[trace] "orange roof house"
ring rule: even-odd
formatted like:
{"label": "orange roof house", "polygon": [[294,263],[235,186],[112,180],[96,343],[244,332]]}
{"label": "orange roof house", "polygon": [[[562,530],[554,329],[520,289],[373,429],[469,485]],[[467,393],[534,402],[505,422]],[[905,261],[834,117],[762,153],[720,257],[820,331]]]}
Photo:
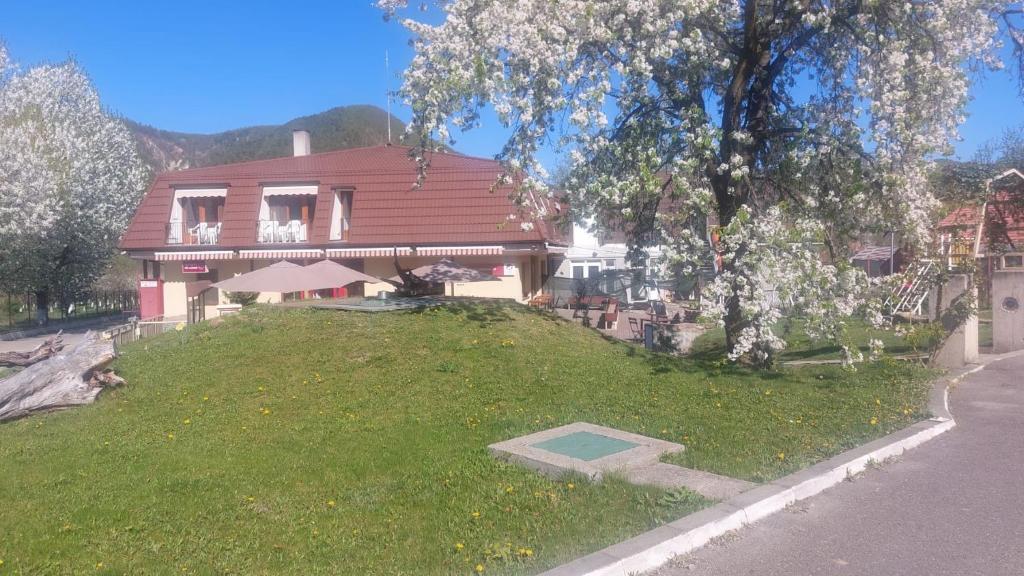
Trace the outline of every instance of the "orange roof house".
{"label": "orange roof house", "polygon": [[[448,256],[497,276],[499,280],[455,286],[455,294],[502,297],[525,301],[540,292],[549,268],[548,259],[563,253],[568,241],[551,219],[536,215],[554,215],[561,207],[545,198],[532,198],[535,210],[521,211],[510,198],[511,186],[494,186],[503,168],[497,161],[447,153],[433,153],[423,186],[414,187],[419,172],[407,146],[376,146],[309,155],[308,132],[295,132],[295,156],[162,173],[156,177],[120,242],[121,249],[139,261],[143,288],[161,293],[162,303],[147,310],[155,316],[176,317],[191,316],[185,286],[198,281],[218,281],[286,258],[303,263],[328,258],[380,278],[394,276],[393,255],[397,250],[403,267],[417,266]],[[215,315],[226,296],[218,293],[208,297],[201,316]],[[392,289],[388,284],[367,285],[367,293]],[[263,295],[261,301],[280,299],[280,295]]]}
{"label": "orange roof house", "polygon": [[989,181],[989,194],[987,200],[980,205],[958,207],[940,221],[938,225],[940,252],[952,261],[963,257],[990,258],[1002,259],[1005,255],[1013,256],[1024,251],[1024,174],[1016,170],[1010,170]]}

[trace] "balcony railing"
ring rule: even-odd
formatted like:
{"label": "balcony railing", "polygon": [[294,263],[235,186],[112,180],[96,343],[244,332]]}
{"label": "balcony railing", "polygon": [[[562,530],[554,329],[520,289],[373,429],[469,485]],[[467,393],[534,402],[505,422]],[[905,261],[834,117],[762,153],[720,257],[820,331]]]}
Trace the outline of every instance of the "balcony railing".
{"label": "balcony railing", "polygon": [[203,222],[196,224],[173,221],[167,224],[167,244],[180,245],[214,245],[219,244],[221,228],[221,223],[217,222]]}
{"label": "balcony railing", "polygon": [[309,222],[306,220],[292,220],[284,222],[280,222],[275,220],[261,220],[257,222],[257,240],[261,243],[303,243],[308,242]]}

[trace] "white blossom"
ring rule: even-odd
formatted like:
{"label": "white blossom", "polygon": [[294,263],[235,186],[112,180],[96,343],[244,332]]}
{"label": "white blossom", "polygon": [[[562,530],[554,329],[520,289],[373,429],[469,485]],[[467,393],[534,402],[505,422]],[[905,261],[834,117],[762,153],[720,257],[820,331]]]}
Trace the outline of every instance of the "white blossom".
{"label": "white blossom", "polygon": [[[1000,0],[824,1],[773,4],[703,0],[441,0],[416,4],[436,7],[444,17],[402,20],[414,36],[415,57],[406,72],[402,93],[415,114],[409,128],[428,147],[451,126],[466,129],[478,125],[482,107],[491,102],[511,134],[500,155],[510,171],[525,174],[524,194],[543,187],[537,150],[554,137],[572,163],[563,190],[580,218],[613,214],[627,219],[635,254],[656,243],[664,244],[672,264],[690,271],[714,258],[720,273],[708,289],[706,314],[726,324],[734,356],[767,362],[784,343],[773,331],[782,305],[809,318],[806,326],[814,335],[839,341],[844,333],[842,315],[873,314],[866,279],[847,266],[849,240],[895,229],[919,248],[929,241],[931,215],[937,205],[924,178],[934,158],[950,151],[968,98],[969,74],[980,66],[998,67],[1001,16],[1012,3]],[[405,14],[405,0],[379,0],[387,14]],[[722,227],[710,235],[703,223],[717,219]],[[848,361],[860,353],[848,347]]]}
{"label": "white blossom", "polygon": [[0,45],[0,289],[32,291],[72,297],[89,285],[111,256],[149,177],[126,127],[103,110],[98,95],[83,72],[73,63],[34,67],[21,72],[8,63],[5,49]]}

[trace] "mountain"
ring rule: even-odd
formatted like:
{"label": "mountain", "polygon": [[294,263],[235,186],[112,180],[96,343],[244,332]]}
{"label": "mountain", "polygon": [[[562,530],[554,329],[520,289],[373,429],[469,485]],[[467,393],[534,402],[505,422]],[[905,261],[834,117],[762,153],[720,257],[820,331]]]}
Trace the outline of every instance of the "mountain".
{"label": "mountain", "polygon": [[140,152],[144,159],[156,172],[286,156],[292,155],[292,130],[306,130],[310,132],[312,151],[316,153],[346,148],[383,144],[387,142],[387,121],[391,122],[392,142],[401,143],[405,128],[401,121],[376,106],[355,105],[335,108],[317,114],[297,118],[280,125],[253,126],[212,134],[198,134],[167,131],[125,119],[126,124],[137,141]]}

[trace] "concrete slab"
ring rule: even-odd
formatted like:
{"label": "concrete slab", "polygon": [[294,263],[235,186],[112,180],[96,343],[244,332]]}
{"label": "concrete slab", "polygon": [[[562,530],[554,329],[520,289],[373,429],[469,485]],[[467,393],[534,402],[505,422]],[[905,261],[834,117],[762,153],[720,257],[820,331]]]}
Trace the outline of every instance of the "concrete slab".
{"label": "concrete slab", "polygon": [[[500,458],[526,466],[546,475],[557,478],[570,474],[580,474],[599,481],[605,473],[619,473],[627,476],[630,470],[656,464],[663,454],[679,452],[685,449],[683,445],[584,422],[578,422],[493,444],[488,447],[492,454]],[[552,447],[556,441],[571,436],[581,437],[580,433],[600,436],[618,443],[618,447],[632,446],[609,453],[598,451],[591,459],[591,453],[585,454],[588,459],[572,457],[572,450]]]}
{"label": "concrete slab", "polygon": [[626,474],[626,478],[632,483],[657,486],[664,489],[685,488],[696,492],[709,499],[718,500],[726,499],[756,487],[755,483],[702,471],[686,468],[671,464],[659,462],[651,465],[633,469]]}

